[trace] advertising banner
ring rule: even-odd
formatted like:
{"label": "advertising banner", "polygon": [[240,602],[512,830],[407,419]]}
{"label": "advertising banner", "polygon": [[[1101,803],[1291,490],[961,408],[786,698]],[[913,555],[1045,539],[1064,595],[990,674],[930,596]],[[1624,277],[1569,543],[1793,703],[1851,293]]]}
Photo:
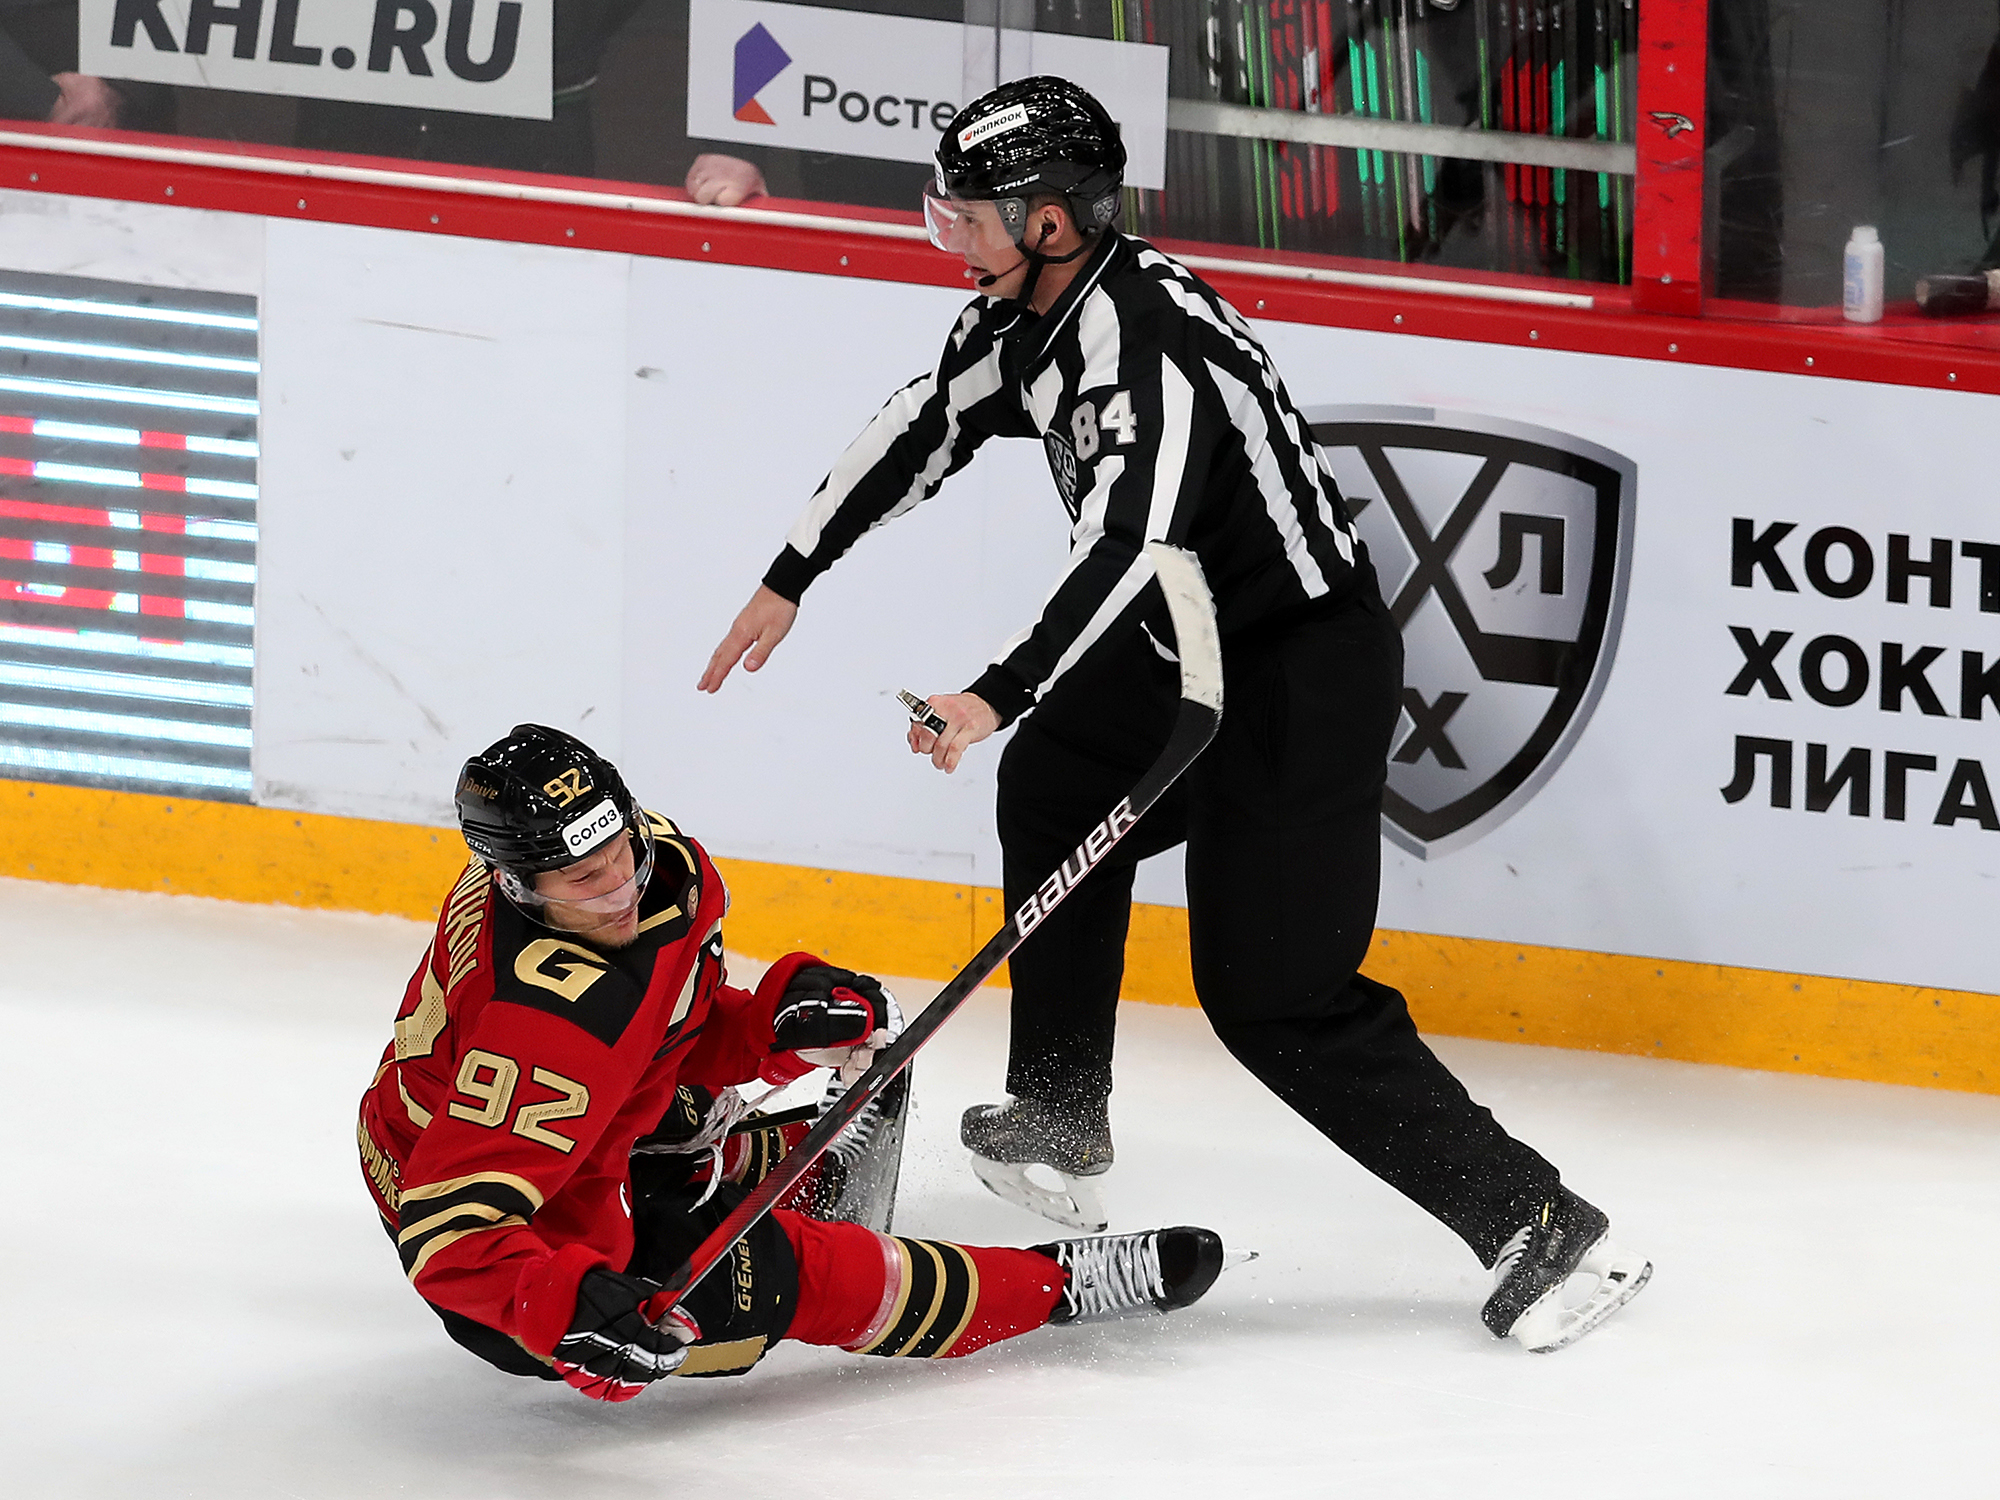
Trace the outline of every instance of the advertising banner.
{"label": "advertising banner", "polygon": [[[1390,747],[1381,925],[1408,931],[1983,992],[1996,988],[1988,930],[2000,864],[2000,535],[1990,501],[2000,442],[1991,396],[1286,325],[1259,325],[1291,390],[1307,409],[1405,636],[1404,712]],[[1319,407],[1365,383],[1368,399],[1409,405]]]}
{"label": "advertising banner", "polygon": [[79,0],[79,68],[86,74],[117,79],[533,119],[552,117],[552,0],[268,0],[223,5],[211,0]]}
{"label": "advertising banner", "polygon": [[[254,778],[261,806],[446,825],[457,765],[515,721],[577,726],[719,854],[780,864],[974,885],[1000,884],[992,815],[1000,744],[981,745],[950,778],[908,752],[896,690],[955,690],[1032,618],[1065,559],[1070,526],[1039,442],[991,442],[929,502],[866,537],[813,588],[799,625],[765,667],[710,697],[692,687],[821,476],[890,392],[934,363],[966,296],[958,289],[300,223],[269,223],[253,242],[234,216],[10,195],[16,265],[169,284],[208,265],[206,284],[260,295]],[[2000,466],[2000,398],[1966,393],[1261,320],[1254,325],[1332,465],[1407,646],[1402,718],[1389,744],[1380,925],[1398,931],[1976,992],[1996,989],[1990,930],[2000,872],[2000,532],[1990,497]],[[1178,850],[1143,864],[1135,894],[1150,904],[1184,901]],[[494,611],[555,597],[572,603],[563,629],[493,628]]]}
{"label": "advertising banner", "polygon": [[[2000,466],[2000,401],[1969,394],[1264,321],[1255,326],[1324,448],[1406,641],[1403,716],[1389,745],[1381,925],[1401,931],[1973,991],[1994,988],[1989,912],[2000,883],[2000,533],[1989,498]],[[520,717],[584,726],[726,855],[824,869],[997,886],[992,745],[946,778],[906,750],[895,691],[957,688],[1032,618],[1065,557],[1069,524],[1039,443],[990,441],[935,500],[865,538],[811,591],[808,612],[767,666],[710,698],[691,687],[822,474],[890,392],[932,363],[965,297],[961,290],[511,246],[445,247],[419,236],[298,224],[273,232],[268,275],[256,767],[260,802],[347,815],[438,818],[461,758]],[[578,655],[564,632],[479,633],[477,650],[437,651],[504,598],[541,596],[549,535],[619,646]],[[1140,901],[1184,902],[1177,851],[1138,872]],[[951,580],[951,607],[885,616],[915,580]],[[811,753],[773,725],[813,725]]]}
{"label": "advertising banner", "polygon": [[[748,0],[690,0],[686,129],[690,137],[918,163],[931,161],[941,132],[965,100],[967,28],[958,23]],[[1125,181],[1136,188],[1164,186],[1168,48],[1032,32],[1025,48],[1008,46],[1003,55],[1023,73],[1052,73],[1070,78],[1095,94],[1120,123],[1130,158]]]}

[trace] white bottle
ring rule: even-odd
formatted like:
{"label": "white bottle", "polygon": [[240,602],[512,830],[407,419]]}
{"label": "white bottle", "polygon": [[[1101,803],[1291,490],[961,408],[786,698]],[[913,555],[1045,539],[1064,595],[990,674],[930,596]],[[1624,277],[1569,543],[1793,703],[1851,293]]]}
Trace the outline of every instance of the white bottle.
{"label": "white bottle", "polygon": [[1875,226],[1863,225],[1854,228],[1844,251],[1844,288],[1843,307],[1845,318],[1851,323],[1878,323],[1883,315],[1884,252]]}

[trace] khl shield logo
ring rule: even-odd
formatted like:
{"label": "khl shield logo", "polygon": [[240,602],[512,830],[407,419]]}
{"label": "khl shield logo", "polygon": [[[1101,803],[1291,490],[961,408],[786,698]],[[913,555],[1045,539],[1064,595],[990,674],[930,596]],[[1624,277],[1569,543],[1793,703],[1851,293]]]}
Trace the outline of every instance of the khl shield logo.
{"label": "khl shield logo", "polygon": [[1637,471],[1632,460],[1568,434],[1490,417],[1414,407],[1344,406],[1305,411],[1370,554],[1407,649],[1403,712],[1392,748],[1384,807],[1385,836],[1422,859],[1468,845],[1517,812],[1552,775],[1582,732],[1609,674],[1628,593]]}
{"label": "khl shield logo", "polygon": [[776,123],[755,96],[792,63],[792,59],[761,22],[754,25],[737,40],[734,47],[732,90],[734,118],[740,121],[770,125]]}

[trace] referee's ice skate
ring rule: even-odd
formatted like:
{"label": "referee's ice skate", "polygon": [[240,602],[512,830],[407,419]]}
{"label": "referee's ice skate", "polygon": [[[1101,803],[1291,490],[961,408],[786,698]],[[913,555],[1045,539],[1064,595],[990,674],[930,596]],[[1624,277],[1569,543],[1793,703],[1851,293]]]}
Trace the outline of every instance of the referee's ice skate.
{"label": "referee's ice skate", "polygon": [[[1621,1249],[1609,1237],[1609,1220],[1604,1213],[1567,1190],[1559,1187],[1554,1197],[1536,1207],[1527,1223],[1505,1243],[1495,1265],[1495,1289],[1482,1309],[1482,1319],[1497,1338],[1513,1337],[1533,1352],[1555,1352],[1589,1333],[1640,1291],[1653,1273],[1646,1258]],[[1595,1284],[1580,1301],[1572,1302],[1566,1294],[1570,1281],[1579,1276],[1594,1278]]]}
{"label": "referee's ice skate", "polygon": [[1059,1105],[1028,1098],[1012,1098],[1000,1104],[972,1106],[962,1116],[961,1140],[971,1153],[973,1170],[983,1184],[1002,1199],[1065,1225],[1095,1233],[1109,1224],[1097,1183],[1113,1163],[1113,1146],[1105,1105]]}

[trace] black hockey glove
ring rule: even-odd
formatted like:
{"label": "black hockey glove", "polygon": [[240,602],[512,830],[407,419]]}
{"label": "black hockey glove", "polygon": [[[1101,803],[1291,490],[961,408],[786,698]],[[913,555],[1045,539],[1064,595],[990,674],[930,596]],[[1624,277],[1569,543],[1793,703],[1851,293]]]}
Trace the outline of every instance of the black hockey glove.
{"label": "black hockey glove", "polygon": [[844,1077],[857,1077],[872,1062],[875,1051],[891,1042],[903,1030],[903,1018],[894,997],[873,977],[833,966],[807,965],[794,972],[778,1002],[773,1017],[773,1050],[794,1053],[816,1066],[839,1067]]}
{"label": "black hockey glove", "polygon": [[622,1402],[636,1396],[645,1385],[673,1373],[685,1359],[687,1346],[699,1333],[671,1314],[656,1324],[647,1320],[642,1309],[647,1301],[662,1289],[659,1282],[598,1268],[586,1273],[580,1282],[572,1325],[553,1351],[553,1366],[565,1381],[594,1399]]}

